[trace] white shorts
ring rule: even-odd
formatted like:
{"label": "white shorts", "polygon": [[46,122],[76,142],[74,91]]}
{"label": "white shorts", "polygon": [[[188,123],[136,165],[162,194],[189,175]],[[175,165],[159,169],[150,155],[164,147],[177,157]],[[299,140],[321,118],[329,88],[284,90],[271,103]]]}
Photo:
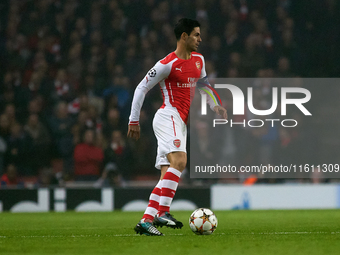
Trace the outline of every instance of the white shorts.
{"label": "white shorts", "polygon": [[178,112],[166,109],[159,109],[156,113],[153,120],[153,128],[155,135],[157,139],[158,146],[155,167],[160,170],[162,165],[171,165],[167,158],[167,154],[172,152],[181,151],[186,152],[187,126],[181,118]]}

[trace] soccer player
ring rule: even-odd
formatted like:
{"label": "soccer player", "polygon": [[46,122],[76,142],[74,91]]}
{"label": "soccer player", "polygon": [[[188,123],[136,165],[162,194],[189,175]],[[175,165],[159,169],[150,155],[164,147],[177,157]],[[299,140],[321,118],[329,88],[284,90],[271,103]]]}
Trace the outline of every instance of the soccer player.
{"label": "soccer player", "polygon": [[[173,228],[182,228],[182,222],[178,221],[169,213],[170,205],[175,194],[182,171],[185,169],[187,161],[186,145],[187,131],[186,123],[187,123],[190,105],[195,91],[196,82],[202,77],[206,83],[207,82],[204,59],[202,55],[195,52],[201,42],[200,25],[198,21],[190,19],[184,18],[179,20],[175,26],[174,31],[177,41],[177,47],[175,51],[169,54],[163,59],[159,61],[150,70],[137,87],[134,93],[129,121],[127,136],[138,140],[140,136],[139,118],[141,109],[146,93],[157,84],[159,83],[163,97],[163,104],[156,113],[153,120],[153,129],[157,139],[158,147],[155,167],[161,170],[161,176],[159,181],[153,190],[149,199],[149,203],[141,220],[134,228],[137,233],[148,235],[163,235],[156,227],[161,226],[165,226]],[[227,111],[222,106],[215,104],[215,100],[207,95],[209,107],[224,118],[227,118]],[[204,93],[200,89],[200,93]]]}

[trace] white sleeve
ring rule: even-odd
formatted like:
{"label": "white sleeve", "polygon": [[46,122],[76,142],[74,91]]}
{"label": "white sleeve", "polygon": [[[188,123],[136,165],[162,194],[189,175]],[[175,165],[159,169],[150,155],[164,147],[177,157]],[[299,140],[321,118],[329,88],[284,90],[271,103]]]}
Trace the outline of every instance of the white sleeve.
{"label": "white sleeve", "polygon": [[217,106],[219,105],[217,99],[214,94],[212,90],[207,86],[204,84],[206,84],[210,85],[207,77],[204,78],[200,80],[202,84],[199,88],[199,91],[201,95],[204,94],[206,94],[207,102],[209,105],[211,110],[213,110],[215,106]]}
{"label": "white sleeve", "polygon": [[205,78],[207,76],[205,66],[205,61],[203,56],[201,57],[203,64],[203,66],[202,66],[200,78]]}
{"label": "white sleeve", "polygon": [[135,90],[132,103],[131,109],[131,113],[129,119],[129,125],[139,125],[139,121],[140,113],[145,97],[146,93],[161,81],[168,77],[170,73],[171,69],[171,65],[165,65],[161,63],[157,62],[153,68],[151,68],[143,79],[138,85]]}
{"label": "white sleeve", "polygon": [[205,68],[205,61],[203,57],[202,58],[203,66],[201,72],[199,83],[199,86],[198,86],[200,94],[206,94],[207,96],[207,101],[211,109],[212,111],[214,107],[219,105],[217,100],[212,90],[207,86],[205,85],[210,85],[208,79]]}

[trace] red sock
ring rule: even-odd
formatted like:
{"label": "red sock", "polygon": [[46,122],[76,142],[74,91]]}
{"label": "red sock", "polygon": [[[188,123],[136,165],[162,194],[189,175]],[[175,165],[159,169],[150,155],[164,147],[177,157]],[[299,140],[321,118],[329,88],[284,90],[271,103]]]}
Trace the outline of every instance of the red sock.
{"label": "red sock", "polygon": [[143,219],[148,219],[152,221],[157,213],[158,211],[159,203],[161,192],[162,184],[162,180],[160,180],[155,187],[152,192],[149,198],[149,202],[148,206],[145,211],[143,217]]}
{"label": "red sock", "polygon": [[158,215],[161,215],[166,212],[169,212],[171,203],[175,194],[181,174],[181,172],[171,167],[169,167],[163,178],[162,183],[161,197],[160,198],[158,210]]}

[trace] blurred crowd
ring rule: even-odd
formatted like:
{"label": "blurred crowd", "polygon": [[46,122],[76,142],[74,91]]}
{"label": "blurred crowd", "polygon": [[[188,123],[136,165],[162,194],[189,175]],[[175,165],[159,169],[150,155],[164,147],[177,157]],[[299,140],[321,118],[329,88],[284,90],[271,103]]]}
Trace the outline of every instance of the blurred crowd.
{"label": "blurred crowd", "polygon": [[[160,92],[157,88],[150,91],[146,98],[141,114],[142,138],[137,142],[126,138],[128,118],[134,89],[145,74],[156,62],[175,49],[176,42],[172,27],[180,17],[196,18],[201,24],[202,42],[199,49],[206,59],[206,71],[211,79],[218,77],[336,77],[340,67],[339,46],[340,25],[339,18],[339,2],[334,0],[313,1],[301,0],[199,0],[195,1],[123,0],[8,0],[0,2],[0,167],[1,187],[8,185],[25,185],[25,181],[30,180],[37,186],[58,185],[70,181],[95,181],[99,185],[124,185],[124,180],[157,179],[159,174],[154,167],[157,146],[151,125],[154,112],[163,104]],[[269,143],[273,139],[282,144],[288,144],[292,135],[268,130],[252,139],[242,139],[235,148],[236,152],[246,147],[248,151],[246,160],[257,158],[254,139],[260,137]],[[258,87],[259,98],[266,97],[270,87]],[[250,137],[254,137],[249,129],[243,131]]]}

